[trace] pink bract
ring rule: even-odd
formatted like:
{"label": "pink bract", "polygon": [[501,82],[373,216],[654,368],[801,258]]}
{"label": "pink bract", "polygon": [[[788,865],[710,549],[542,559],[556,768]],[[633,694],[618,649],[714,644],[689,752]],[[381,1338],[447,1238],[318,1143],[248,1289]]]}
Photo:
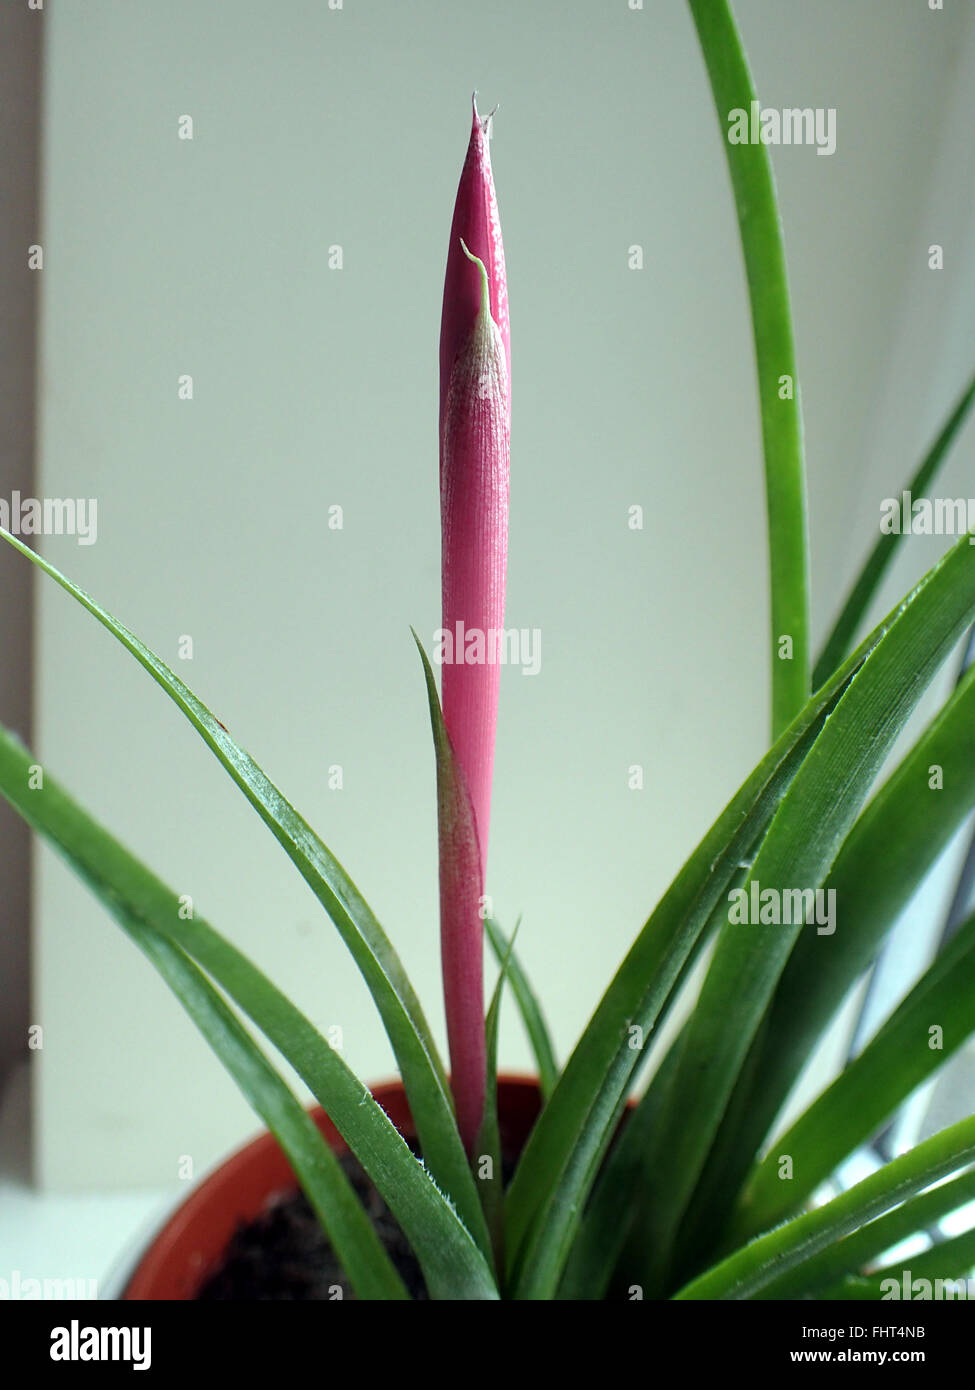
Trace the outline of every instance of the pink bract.
{"label": "pink bract", "polygon": [[510,354],[504,256],[488,146],[490,118],[480,119],[475,104],[470,142],[457,193],[447,260],[440,348],[440,457],[443,629],[442,705],[445,725],[473,813],[477,848],[476,860],[457,841],[457,817],[440,817],[441,936],[446,1013],[453,1087],[462,1137],[470,1150],[483,1113],[485,1078],[482,900],[486,874],[507,561],[510,419]]}

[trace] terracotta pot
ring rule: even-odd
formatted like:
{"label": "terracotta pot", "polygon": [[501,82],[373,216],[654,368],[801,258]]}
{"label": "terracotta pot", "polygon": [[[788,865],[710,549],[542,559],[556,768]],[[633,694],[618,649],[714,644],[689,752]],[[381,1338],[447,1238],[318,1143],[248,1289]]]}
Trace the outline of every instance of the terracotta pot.
{"label": "terracotta pot", "polygon": [[[196,1188],[165,1223],[138,1264],[121,1297],[126,1300],[193,1300],[202,1284],[220,1264],[226,1248],[239,1223],[258,1217],[271,1197],[296,1191],[297,1183],[286,1158],[272,1134],[264,1133],[231,1156]],[[535,1078],[503,1075],[498,1084],[499,1112],[502,1145],[506,1152],[518,1153],[524,1145],[542,1104]],[[372,1094],[405,1137],[415,1136],[402,1083],[396,1080],[375,1086]],[[309,1111],[330,1146],[340,1154],[348,1149],[320,1106]]]}

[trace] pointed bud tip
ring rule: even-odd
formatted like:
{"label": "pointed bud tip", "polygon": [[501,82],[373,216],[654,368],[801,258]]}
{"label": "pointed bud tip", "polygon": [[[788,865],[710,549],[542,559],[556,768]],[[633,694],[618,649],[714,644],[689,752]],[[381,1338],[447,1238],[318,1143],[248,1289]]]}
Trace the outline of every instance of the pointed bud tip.
{"label": "pointed bud tip", "polygon": [[485,140],[490,140],[492,133],[492,121],[499,108],[498,102],[485,117],[480,117],[477,106],[477,94],[476,89],[472,94],[472,124],[474,129],[484,136]]}

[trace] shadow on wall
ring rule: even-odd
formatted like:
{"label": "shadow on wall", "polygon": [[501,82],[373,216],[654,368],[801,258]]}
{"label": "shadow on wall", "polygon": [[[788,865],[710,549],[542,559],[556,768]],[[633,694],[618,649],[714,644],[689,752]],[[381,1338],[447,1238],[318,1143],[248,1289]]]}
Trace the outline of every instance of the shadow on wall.
{"label": "shadow on wall", "polygon": [[[0,202],[0,301],[4,310],[0,324],[0,497],[9,501],[14,491],[33,496],[35,445],[35,386],[36,332],[40,272],[29,269],[30,248],[40,241],[39,205],[40,107],[42,13],[21,5],[0,7],[0,88],[4,93],[4,119],[0,124],[0,169],[3,175]],[[24,824],[4,803],[0,803],[0,1091],[4,1088],[18,1058],[24,1056],[29,1021],[29,932],[30,840]],[[3,545],[0,562],[0,719],[27,739],[30,735],[32,642],[30,567]]]}

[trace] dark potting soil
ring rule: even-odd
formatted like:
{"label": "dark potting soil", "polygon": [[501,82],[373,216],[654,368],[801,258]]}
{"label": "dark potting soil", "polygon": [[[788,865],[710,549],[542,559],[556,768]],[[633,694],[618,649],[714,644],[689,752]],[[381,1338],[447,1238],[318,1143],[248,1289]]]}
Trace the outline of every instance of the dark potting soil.
{"label": "dark potting soil", "polygon": [[[343,1269],[305,1195],[300,1191],[275,1197],[255,1220],[240,1223],[229,1244],[222,1265],[205,1281],[197,1295],[197,1300],[236,1301],[329,1301],[354,1298]],[[339,1160],[361,1200],[385,1248],[412,1298],[424,1300],[428,1297],[419,1264],[381,1196],[352,1154],[343,1154]]]}

